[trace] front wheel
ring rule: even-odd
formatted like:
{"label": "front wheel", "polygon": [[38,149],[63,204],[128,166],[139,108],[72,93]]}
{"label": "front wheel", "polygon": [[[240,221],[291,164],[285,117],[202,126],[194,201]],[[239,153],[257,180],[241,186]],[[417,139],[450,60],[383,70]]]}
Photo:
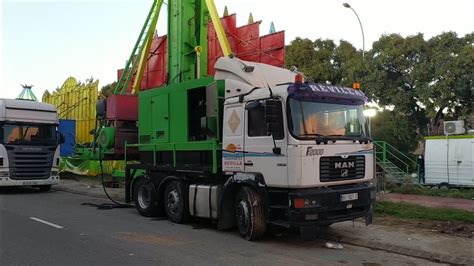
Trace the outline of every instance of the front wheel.
{"label": "front wheel", "polygon": [[133,193],[133,197],[137,211],[143,216],[148,217],[156,217],[159,213],[159,209],[157,193],[154,185],[149,178],[141,177],[137,182],[134,187]]}
{"label": "front wheel", "polygon": [[262,237],[266,230],[266,226],[263,203],[260,195],[254,189],[247,187],[242,187],[238,192],[236,198],[235,205],[236,223],[241,236],[247,240],[257,240]]}

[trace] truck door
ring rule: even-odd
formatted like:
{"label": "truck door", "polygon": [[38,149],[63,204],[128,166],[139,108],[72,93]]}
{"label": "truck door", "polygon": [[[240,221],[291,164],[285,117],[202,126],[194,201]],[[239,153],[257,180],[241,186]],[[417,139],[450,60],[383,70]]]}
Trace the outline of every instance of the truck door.
{"label": "truck door", "polygon": [[244,158],[244,162],[245,172],[253,172],[263,174],[266,183],[269,185],[284,187],[288,187],[287,170],[287,141],[284,130],[285,126],[283,116],[283,103],[279,100],[275,102],[279,105],[279,111],[277,117],[277,123],[273,124],[279,127],[278,133],[274,133],[275,143],[281,154],[274,152],[274,142],[272,134],[268,133],[267,121],[265,119],[265,107],[266,101],[275,101],[273,100],[260,100],[257,102],[248,102],[245,111],[245,136],[244,145],[245,149]]}
{"label": "truck door", "polygon": [[168,98],[168,94],[163,94],[152,97],[152,123],[154,132],[151,132],[152,136],[152,139],[155,139],[155,142],[169,142],[169,113]]}

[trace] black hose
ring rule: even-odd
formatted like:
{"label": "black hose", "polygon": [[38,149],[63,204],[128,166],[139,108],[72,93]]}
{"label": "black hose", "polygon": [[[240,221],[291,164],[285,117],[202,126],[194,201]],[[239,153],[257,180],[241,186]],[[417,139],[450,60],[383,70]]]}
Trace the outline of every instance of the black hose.
{"label": "black hose", "polygon": [[99,155],[99,164],[101,179],[103,190],[107,197],[112,203],[97,204],[93,203],[83,203],[80,205],[97,207],[97,209],[104,210],[108,209],[123,208],[135,208],[135,206],[131,204],[127,204],[119,202],[113,199],[112,198],[108,193],[105,187],[104,178],[103,163],[102,156],[101,152],[102,152],[100,143],[98,143]]}

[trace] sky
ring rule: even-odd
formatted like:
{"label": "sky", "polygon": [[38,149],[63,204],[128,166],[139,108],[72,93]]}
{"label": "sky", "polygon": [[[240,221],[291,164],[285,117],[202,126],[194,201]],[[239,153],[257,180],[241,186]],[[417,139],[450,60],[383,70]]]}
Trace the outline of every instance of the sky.
{"label": "sky", "polygon": [[[0,98],[15,98],[22,90],[20,84],[34,84],[33,91],[39,99],[47,88],[50,92],[60,86],[70,76],[83,81],[91,77],[100,80],[99,87],[117,80],[117,69],[123,68],[129,56],[153,0],[1,0],[0,36],[1,44]],[[294,0],[290,1],[274,0],[214,0],[221,16],[226,5],[230,13],[237,13],[237,26],[246,25],[250,11],[255,21],[261,20],[260,31],[262,35],[268,32],[272,20],[277,30],[285,30],[286,44],[297,37],[313,39],[347,40],[360,50],[363,46],[361,30],[355,14],[349,9],[342,6],[343,2],[348,2],[358,14],[364,29],[365,41],[365,50],[370,50],[372,43],[385,34],[397,33],[405,36],[423,33],[426,39],[446,31],[456,31],[459,37],[474,31],[474,0]],[[162,8],[157,30],[160,35],[166,34],[166,8]]]}

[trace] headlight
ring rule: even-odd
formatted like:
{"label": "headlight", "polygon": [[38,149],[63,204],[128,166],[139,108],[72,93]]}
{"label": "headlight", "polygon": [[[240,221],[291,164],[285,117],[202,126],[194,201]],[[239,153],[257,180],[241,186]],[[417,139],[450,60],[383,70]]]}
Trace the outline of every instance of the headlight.
{"label": "headlight", "polygon": [[309,208],[320,207],[318,200],[314,199],[294,199],[294,205],[293,203],[294,208]]}

